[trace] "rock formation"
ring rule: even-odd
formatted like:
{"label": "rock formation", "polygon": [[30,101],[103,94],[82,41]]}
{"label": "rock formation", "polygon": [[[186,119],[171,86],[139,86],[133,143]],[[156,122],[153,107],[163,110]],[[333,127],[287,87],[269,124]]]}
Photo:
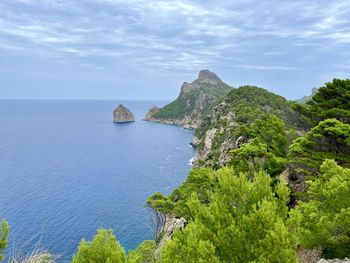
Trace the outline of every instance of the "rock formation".
{"label": "rock formation", "polygon": [[164,224],[162,229],[161,238],[158,243],[158,246],[156,250],[154,255],[155,259],[159,260],[161,251],[167,241],[171,239],[176,229],[182,229],[184,228],[186,223],[186,219],[182,217],[183,218],[176,218],[175,216],[171,215],[165,215],[165,219]]}
{"label": "rock formation", "polygon": [[145,118],[145,120],[163,123],[183,126],[185,128],[197,128],[206,114],[215,106],[217,102],[225,96],[233,88],[226,84],[214,73],[207,70],[201,70],[196,80],[191,83],[185,82],[183,84],[178,98],[174,101],[160,109],[154,107],[150,109]]}
{"label": "rock formation", "polygon": [[151,119],[153,114],[158,111],[159,111],[160,108],[156,107],[157,106],[152,106],[148,111],[145,117],[145,120],[147,120]]}
{"label": "rock formation", "polygon": [[134,122],[135,120],[135,118],[132,112],[127,108],[124,105],[120,104],[119,105],[113,112],[113,119],[115,123],[119,123]]}

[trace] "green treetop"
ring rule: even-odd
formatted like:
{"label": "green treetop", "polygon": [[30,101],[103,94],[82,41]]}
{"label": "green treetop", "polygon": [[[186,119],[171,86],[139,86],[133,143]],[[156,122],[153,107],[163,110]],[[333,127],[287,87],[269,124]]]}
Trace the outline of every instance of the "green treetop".
{"label": "green treetop", "polygon": [[5,248],[7,244],[7,238],[9,230],[9,229],[8,225],[6,221],[2,221],[1,223],[0,234],[0,261],[3,260],[3,256],[2,253]]}
{"label": "green treetop", "polygon": [[82,239],[78,247],[78,252],[72,257],[72,263],[125,263],[126,261],[125,251],[121,246],[114,235],[111,229],[107,230],[103,229],[99,229],[96,236],[94,237],[92,241],[86,241]]}
{"label": "green treetop", "polygon": [[297,206],[296,211],[300,215],[301,223],[299,234],[301,244],[306,248],[322,248],[325,256],[331,258],[343,258],[350,255],[350,169],[346,169],[337,165],[334,160],[326,160],[321,167],[321,175],[312,181],[308,181],[309,190],[307,191],[308,202],[302,202]]}
{"label": "green treetop", "polygon": [[256,174],[253,180],[243,173],[239,176],[234,176],[234,170],[225,168],[213,172],[218,180],[217,187],[209,196],[209,203],[203,205],[198,194],[193,193],[187,204],[192,213],[192,217],[183,231],[177,230],[174,235],[172,240],[168,241],[162,252],[161,262],[181,263],[192,262],[290,262],[296,262],[296,256],[295,252],[296,244],[295,222],[289,221],[287,203],[289,199],[289,189],[281,183],[277,184],[275,191],[272,190],[270,176],[263,172]]}

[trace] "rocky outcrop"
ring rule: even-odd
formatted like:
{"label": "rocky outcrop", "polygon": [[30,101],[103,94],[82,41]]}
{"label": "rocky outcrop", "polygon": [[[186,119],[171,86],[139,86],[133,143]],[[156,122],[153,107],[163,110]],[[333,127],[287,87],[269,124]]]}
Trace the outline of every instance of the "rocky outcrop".
{"label": "rocky outcrop", "polygon": [[346,258],[342,260],[340,259],[321,259],[316,263],[350,263],[350,259]]}
{"label": "rocky outcrop", "polygon": [[201,70],[196,80],[191,83],[185,82],[183,84],[178,98],[174,101],[160,109],[155,110],[154,107],[150,109],[145,117],[145,120],[149,121],[183,126],[185,128],[193,128],[195,129],[199,127],[203,119],[206,115],[218,102],[222,98],[229,92],[232,88],[226,84],[214,73],[207,70]]}
{"label": "rocky outcrop", "polygon": [[164,246],[166,242],[166,241],[171,239],[176,229],[182,229],[184,228],[186,223],[186,219],[184,218],[176,218],[175,216],[171,215],[165,215],[165,218],[164,225],[162,229],[162,233],[160,234],[161,238],[159,240],[157,248],[154,255],[156,260],[159,260],[161,251]]}
{"label": "rocky outcrop", "polygon": [[119,123],[134,122],[135,120],[134,114],[127,108],[124,105],[120,104],[119,105],[113,112],[113,120],[115,123]]}
{"label": "rocky outcrop", "polygon": [[198,151],[197,152],[194,157],[192,163],[193,161],[194,166],[198,166],[201,160],[207,160],[210,154],[211,154],[211,150],[213,142],[214,142],[215,136],[218,130],[215,128],[212,129],[209,129],[206,133],[204,141],[204,146],[202,150]]}
{"label": "rocky outcrop", "polygon": [[152,119],[152,115],[158,111],[159,111],[160,108],[156,107],[157,106],[153,106],[148,110],[147,114],[146,114],[144,119],[147,120],[148,120]]}

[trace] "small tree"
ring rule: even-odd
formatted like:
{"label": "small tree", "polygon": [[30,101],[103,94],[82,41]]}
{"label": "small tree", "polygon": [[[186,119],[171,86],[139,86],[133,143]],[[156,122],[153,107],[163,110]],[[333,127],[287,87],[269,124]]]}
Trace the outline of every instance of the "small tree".
{"label": "small tree", "polygon": [[125,263],[126,261],[125,251],[121,246],[114,235],[112,230],[99,229],[96,235],[91,242],[82,239],[78,247],[77,253],[73,256],[72,263]]}
{"label": "small tree", "polygon": [[7,244],[7,238],[9,230],[9,229],[8,225],[6,221],[2,221],[1,223],[0,234],[0,261],[3,260],[3,256],[2,253],[5,248]]}

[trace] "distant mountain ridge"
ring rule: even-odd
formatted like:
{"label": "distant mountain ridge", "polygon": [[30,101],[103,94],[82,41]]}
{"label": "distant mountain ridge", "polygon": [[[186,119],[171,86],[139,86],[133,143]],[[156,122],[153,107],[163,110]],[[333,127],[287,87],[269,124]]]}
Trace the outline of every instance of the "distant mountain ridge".
{"label": "distant mountain ridge", "polygon": [[308,101],[317,93],[318,89],[319,88],[313,88],[312,90],[312,94],[308,96],[305,96],[295,101],[302,104],[304,104]]}
{"label": "distant mountain ridge", "polygon": [[203,117],[225,96],[230,92],[233,88],[225,83],[214,73],[208,70],[201,70],[199,73],[198,78],[191,83],[184,82],[181,88],[180,94],[176,100],[168,104],[162,108],[152,107],[146,115],[145,120],[164,123],[181,125],[187,128],[198,128]]}

